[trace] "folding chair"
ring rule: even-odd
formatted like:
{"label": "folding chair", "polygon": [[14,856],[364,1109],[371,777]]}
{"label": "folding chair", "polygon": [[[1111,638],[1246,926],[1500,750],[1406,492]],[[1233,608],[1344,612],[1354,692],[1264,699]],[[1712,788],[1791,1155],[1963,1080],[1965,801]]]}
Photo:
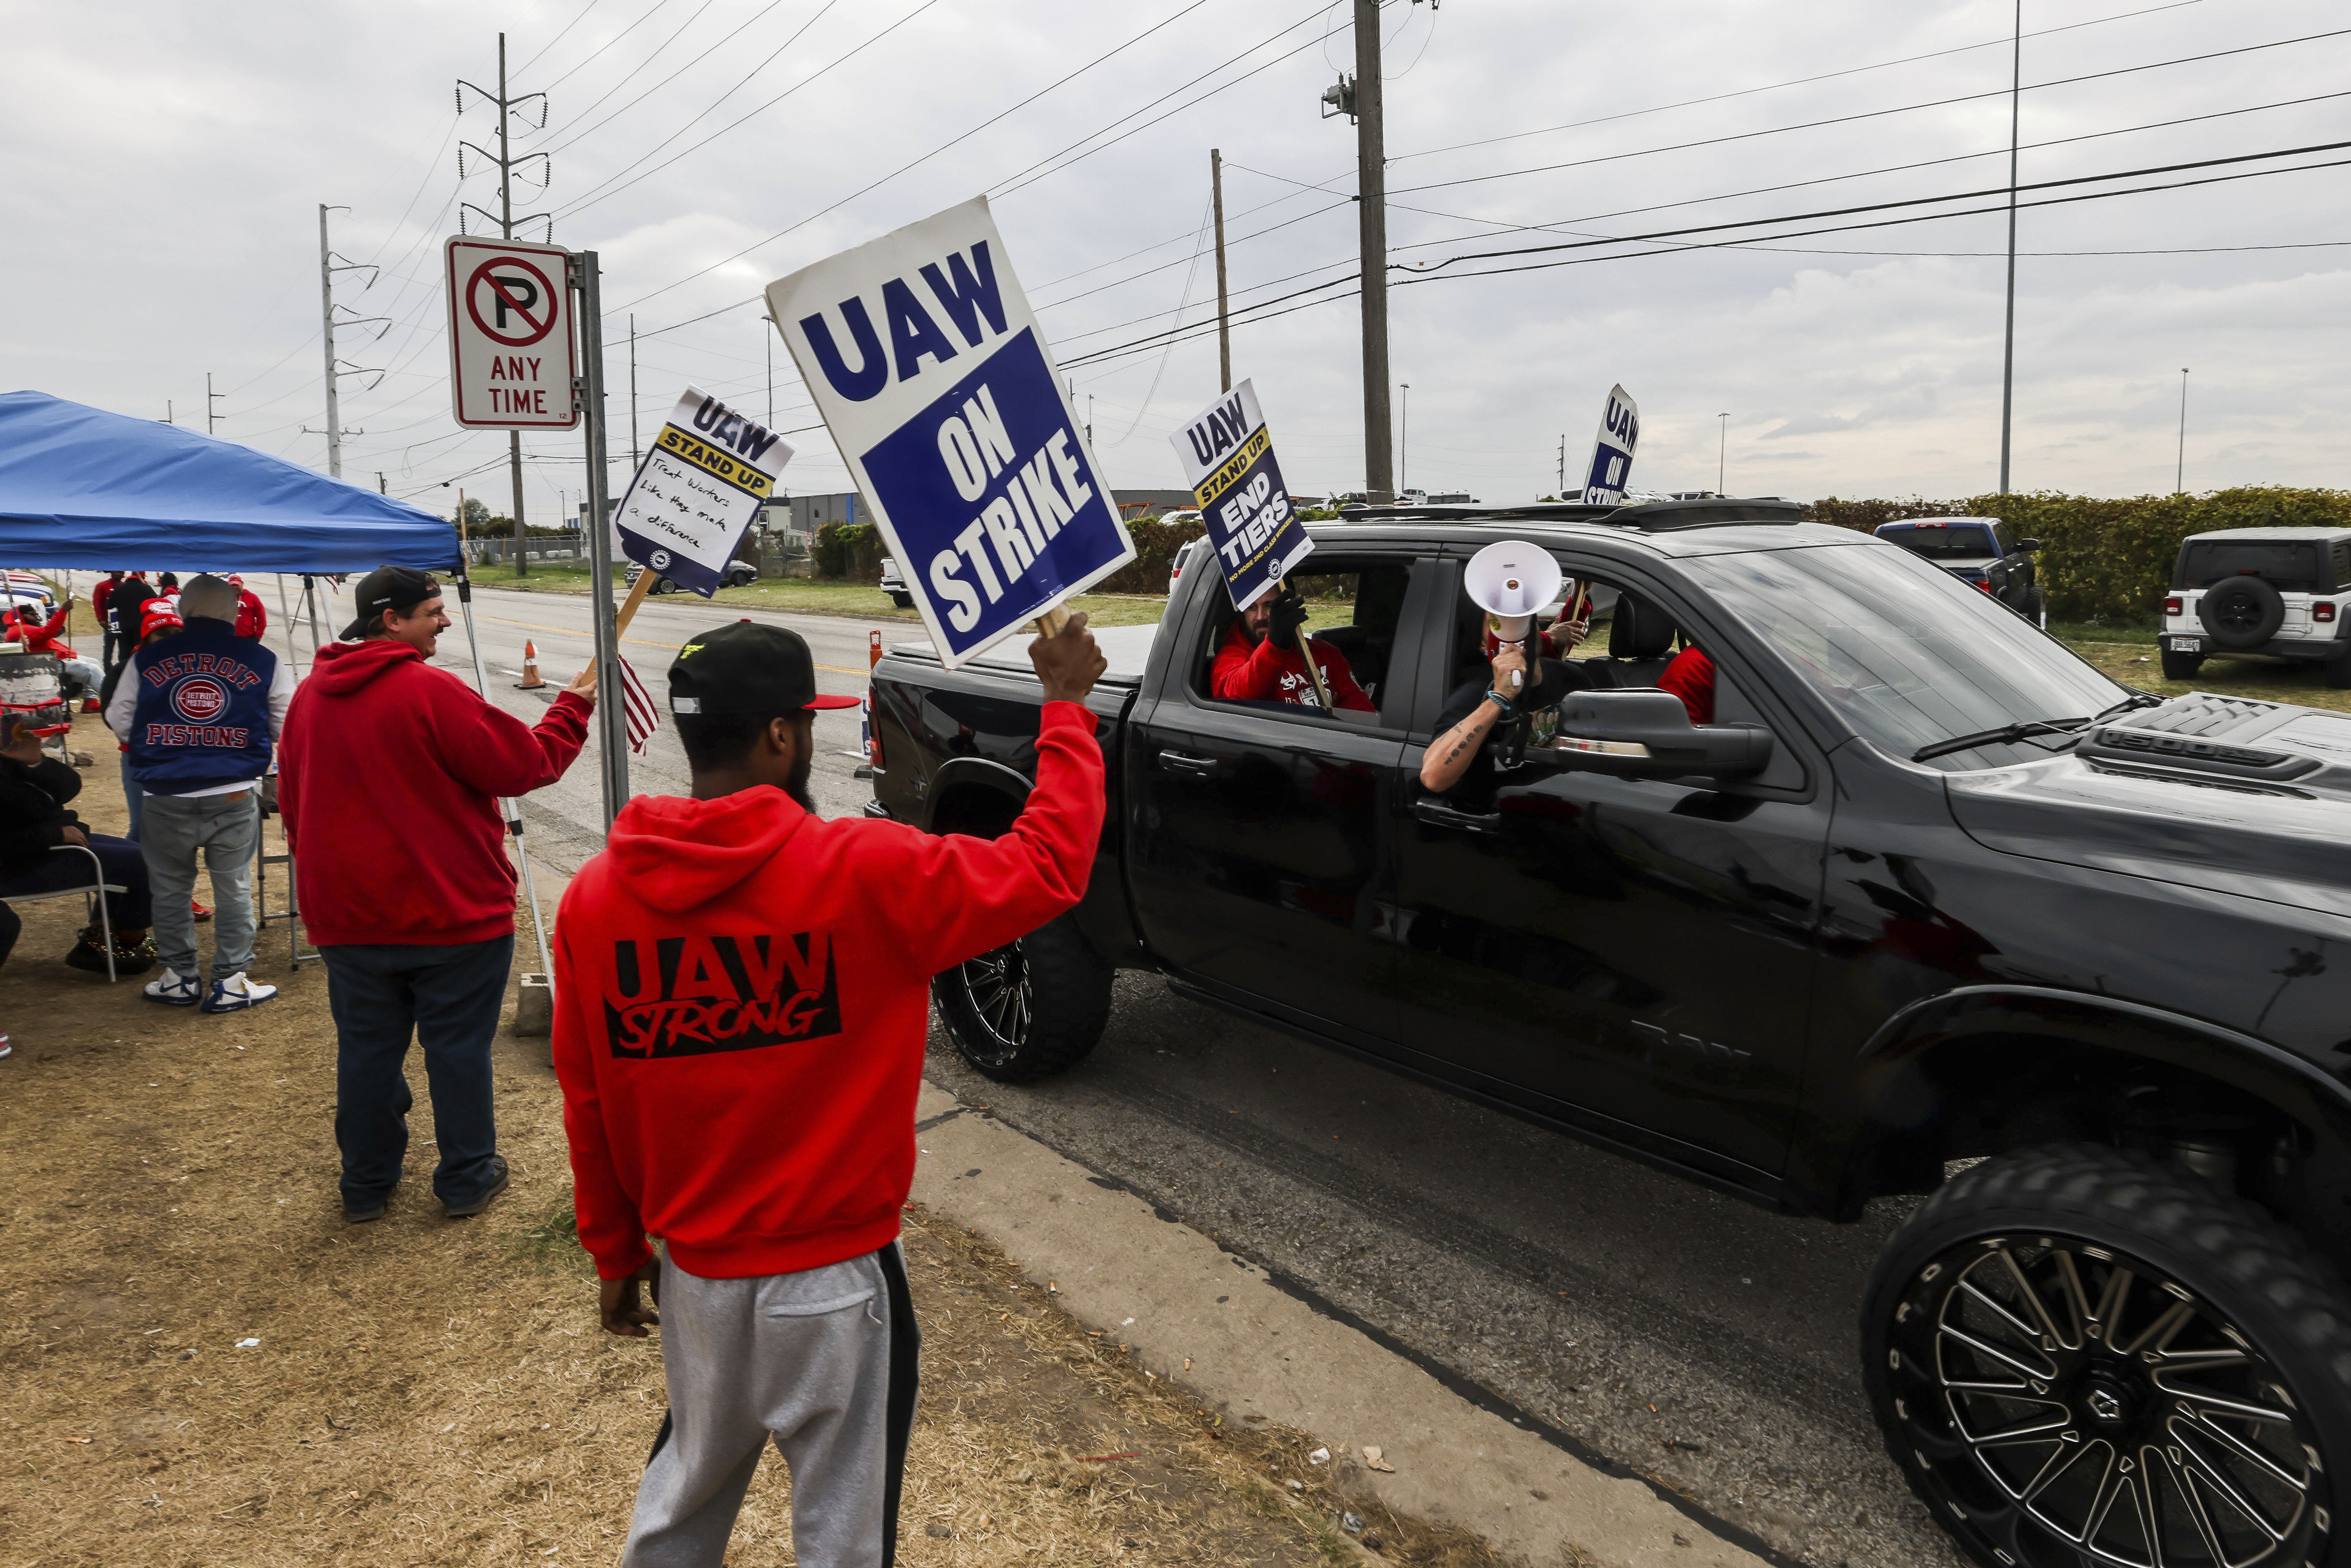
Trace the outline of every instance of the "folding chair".
{"label": "folding chair", "polygon": [[[254,864],[256,936],[271,924],[286,924],[288,938],[289,967],[298,969],[302,963],[322,959],[323,955],[315,948],[303,952],[298,896],[293,877],[293,856],[290,851],[277,854],[265,853],[267,820],[278,814],[274,788],[262,790],[261,830],[265,841],[257,843]],[[267,907],[268,866],[281,865],[287,868],[287,909],[271,914]]]}
{"label": "folding chair", "polygon": [[103,862],[88,845],[54,845],[51,853],[78,853],[88,857],[93,868],[93,883],[86,886],[0,896],[0,901],[12,904],[26,904],[80,895],[97,907],[110,985],[118,979],[111,939],[110,918],[104,894],[126,893],[128,887],[104,883]]}

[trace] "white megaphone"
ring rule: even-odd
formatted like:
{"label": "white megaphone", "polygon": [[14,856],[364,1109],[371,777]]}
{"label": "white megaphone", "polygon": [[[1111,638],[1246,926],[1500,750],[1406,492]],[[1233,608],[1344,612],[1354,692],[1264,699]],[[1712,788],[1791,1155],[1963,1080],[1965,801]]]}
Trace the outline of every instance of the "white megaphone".
{"label": "white megaphone", "polygon": [[[1473,602],[1496,619],[1495,634],[1503,643],[1525,643],[1531,637],[1534,614],[1558,596],[1564,581],[1561,569],[1546,550],[1523,540],[1501,540],[1481,549],[1468,563],[1463,585]],[[1513,689],[1522,684],[1523,676],[1513,674]]]}

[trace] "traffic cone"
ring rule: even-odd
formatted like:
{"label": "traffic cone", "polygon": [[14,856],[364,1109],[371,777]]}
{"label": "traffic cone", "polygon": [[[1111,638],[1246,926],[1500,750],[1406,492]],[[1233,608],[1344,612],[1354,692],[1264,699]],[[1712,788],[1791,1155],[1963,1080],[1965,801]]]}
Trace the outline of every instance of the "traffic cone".
{"label": "traffic cone", "polygon": [[533,689],[542,687],[548,684],[540,674],[534,642],[527,641],[523,669],[523,679],[517,684],[517,689]]}

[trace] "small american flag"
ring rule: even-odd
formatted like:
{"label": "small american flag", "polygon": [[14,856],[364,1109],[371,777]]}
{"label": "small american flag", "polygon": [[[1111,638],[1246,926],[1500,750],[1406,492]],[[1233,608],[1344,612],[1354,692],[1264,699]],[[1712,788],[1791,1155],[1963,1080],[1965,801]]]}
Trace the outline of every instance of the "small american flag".
{"label": "small american flag", "polygon": [[622,677],[627,741],[632,753],[644,755],[660,721],[660,708],[626,658],[617,659]]}

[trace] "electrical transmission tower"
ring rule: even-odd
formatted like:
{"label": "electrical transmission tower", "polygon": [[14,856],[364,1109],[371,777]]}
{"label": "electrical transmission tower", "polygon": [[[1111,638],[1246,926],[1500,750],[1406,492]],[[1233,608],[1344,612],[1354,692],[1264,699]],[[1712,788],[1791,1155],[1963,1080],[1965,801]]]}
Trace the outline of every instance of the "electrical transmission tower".
{"label": "electrical transmission tower", "polygon": [[[551,179],[551,160],[545,152],[512,156],[509,142],[510,122],[535,99],[538,106],[536,122],[527,121],[530,129],[544,129],[549,102],[543,91],[511,97],[508,90],[506,34],[498,34],[497,91],[494,94],[461,78],[455,94],[458,114],[465,113],[465,92],[469,89],[497,110],[496,153],[461,139],[458,151],[460,179],[469,177],[465,156],[469,152],[497,171],[499,208],[496,215],[468,202],[460,205],[460,234],[465,233],[465,214],[470,212],[496,225],[501,238],[513,239],[516,225],[545,221],[547,241],[552,242],[552,214],[542,211],[517,218],[513,213],[512,186],[516,169],[535,161],[539,162],[538,187],[543,194]],[[519,430],[509,431],[509,455],[517,576],[527,575],[526,531]]]}
{"label": "electrical transmission tower", "polygon": [[339,376],[345,373],[375,375],[368,389],[381,383],[382,369],[358,365],[338,357],[336,340],[338,309],[349,314],[339,325],[349,327],[379,322],[378,340],[392,325],[388,317],[360,317],[353,308],[337,304],[333,292],[334,274],[344,271],[368,270],[372,274],[365,288],[371,288],[381,270],[369,264],[353,263],[331,250],[329,231],[329,212],[349,209],[319,204],[319,224],[326,429],[322,432],[303,431],[326,435],[329,476],[341,478],[341,444],[344,434],[365,434],[364,430],[347,430],[341,425],[339,406]]}

